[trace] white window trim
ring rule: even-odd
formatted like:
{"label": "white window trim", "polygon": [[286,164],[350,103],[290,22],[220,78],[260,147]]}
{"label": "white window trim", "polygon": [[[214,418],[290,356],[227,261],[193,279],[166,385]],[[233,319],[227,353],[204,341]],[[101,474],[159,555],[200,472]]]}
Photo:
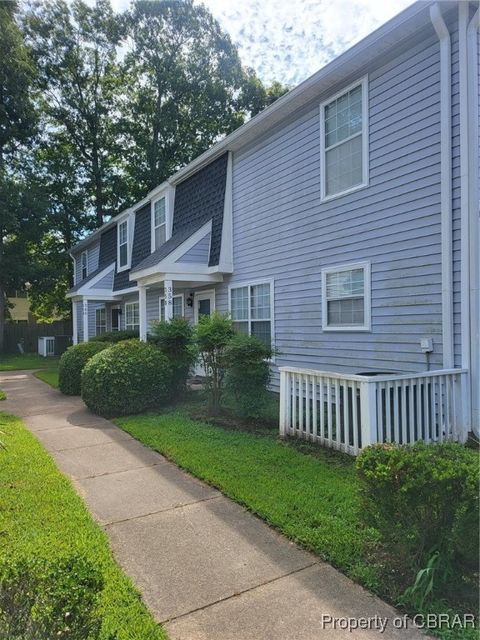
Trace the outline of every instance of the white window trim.
{"label": "white window trim", "polygon": [[[131,226],[132,228],[131,215],[118,221],[117,226],[117,273],[130,269],[131,265]],[[119,233],[120,225],[125,223],[127,224],[127,262],[125,266],[120,266],[120,241]]]}
{"label": "white window trim", "polygon": [[156,196],[151,202],[151,254],[156,250],[155,243],[155,203],[161,199],[165,199],[165,228],[166,230],[165,237],[166,238],[165,242],[168,241],[171,236],[170,211],[169,193],[166,191]]}
{"label": "white window trim", "polygon": [[107,332],[107,317],[106,308],[105,306],[95,307],[95,335],[101,335],[102,333],[101,331],[100,334],[97,330],[98,325],[97,320],[97,312],[103,310],[105,313],[105,328],[103,332],[103,333]]}
{"label": "white window trim", "polygon": [[[274,349],[275,345],[275,326],[274,303],[275,292],[274,279],[270,278],[230,284],[228,288],[228,307],[230,318],[231,316],[231,290],[244,287],[248,287],[265,284],[270,284],[270,312],[271,334],[271,348]],[[239,322],[248,322],[248,335],[251,335],[251,313],[250,302],[249,300],[248,309],[248,320],[238,321]],[[270,362],[275,362],[275,357],[272,357]],[[232,319],[234,323],[237,321]]]}
{"label": "white window trim", "polygon": [[[321,272],[322,294],[322,328],[324,332],[371,332],[371,264],[367,261],[357,263],[347,264],[323,268]],[[344,271],[348,271],[360,268],[364,270],[364,325],[354,325],[328,326],[327,299],[326,278],[328,273],[334,273]]]}
{"label": "white window trim", "polygon": [[125,323],[124,324],[125,330],[135,330],[135,327],[138,326],[138,331],[140,328],[140,316],[138,325],[127,325],[127,307],[134,305],[139,305],[139,301],[133,301],[131,302],[126,302],[124,306],[125,319]]}
{"label": "white window trim", "polygon": [[[320,106],[320,162],[321,202],[326,202],[368,187],[369,183],[369,151],[368,94],[368,74],[322,102]],[[334,194],[326,195],[326,164],[325,159],[326,155],[325,142],[325,107],[335,100],[358,86],[362,86],[362,183],[354,186],[350,188]]]}
{"label": "white window trim", "polygon": [[[174,294],[173,299],[177,298],[181,298],[182,306],[182,310],[181,317],[185,317],[185,306],[184,295],[183,293],[181,294]],[[161,302],[165,300],[165,296],[160,296],[159,299],[159,318],[161,321]]]}
{"label": "white window trim", "polygon": [[[82,251],[80,255],[80,281],[82,281],[87,278],[89,274],[88,261],[88,249],[83,251]],[[85,254],[86,274],[84,278],[83,276],[83,265],[82,263],[83,257]]]}

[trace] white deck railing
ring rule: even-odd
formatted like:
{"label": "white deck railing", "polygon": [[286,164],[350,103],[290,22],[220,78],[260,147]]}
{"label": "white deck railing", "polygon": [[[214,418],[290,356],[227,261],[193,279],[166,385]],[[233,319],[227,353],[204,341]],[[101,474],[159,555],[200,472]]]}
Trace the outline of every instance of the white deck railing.
{"label": "white deck railing", "polygon": [[418,374],[369,376],[340,374],[293,367],[280,367],[280,435],[284,437],[289,435],[301,437],[355,455],[368,444],[393,442],[403,444],[422,440],[426,442],[440,442],[446,439],[464,441],[467,435],[463,422],[463,406],[462,386],[466,371],[461,369],[430,371]]}

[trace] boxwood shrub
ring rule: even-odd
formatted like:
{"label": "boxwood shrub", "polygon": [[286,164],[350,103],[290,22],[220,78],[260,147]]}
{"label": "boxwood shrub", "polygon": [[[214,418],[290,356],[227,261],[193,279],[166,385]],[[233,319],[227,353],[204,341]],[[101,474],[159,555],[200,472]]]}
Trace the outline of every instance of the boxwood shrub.
{"label": "boxwood shrub", "polygon": [[87,406],[95,413],[107,417],[139,413],[149,408],[159,406],[167,400],[171,386],[171,369],[167,358],[153,345],[135,340],[131,340],[118,343],[92,357],[82,371],[81,384],[82,398]]}
{"label": "boxwood shrub", "polygon": [[139,332],[134,330],[123,330],[119,331],[114,331],[106,332],[90,338],[90,342],[105,342],[113,344],[126,340],[138,338],[139,336]]}
{"label": "boxwood shrub", "polygon": [[81,391],[81,373],[84,366],[91,357],[108,347],[110,345],[100,342],[85,342],[70,347],[62,354],[59,364],[59,388],[61,392],[67,395],[80,395]]}
{"label": "boxwood shrub", "polygon": [[[413,585],[420,572],[429,588],[431,596],[440,596],[447,583],[450,589],[458,591],[467,589],[469,584],[473,594],[474,577],[478,569],[478,541],[479,503],[478,480],[479,457],[477,452],[458,443],[449,442],[438,444],[418,443],[412,446],[386,445],[374,445],[363,450],[356,462],[361,500],[360,516],[366,526],[373,527],[379,532],[386,551],[391,559],[391,567],[405,577],[406,585]],[[408,592],[414,594],[415,589]]]}

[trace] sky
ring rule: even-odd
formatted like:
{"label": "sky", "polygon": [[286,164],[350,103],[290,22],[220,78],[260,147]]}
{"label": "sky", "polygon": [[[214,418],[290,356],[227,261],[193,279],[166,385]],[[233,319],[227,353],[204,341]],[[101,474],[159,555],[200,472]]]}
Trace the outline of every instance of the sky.
{"label": "sky", "polygon": [[[412,3],[412,0],[202,0],[237,45],[243,64],[253,68],[262,81],[267,85],[276,80],[293,87]],[[115,10],[123,10],[129,5],[128,0],[111,0]]]}

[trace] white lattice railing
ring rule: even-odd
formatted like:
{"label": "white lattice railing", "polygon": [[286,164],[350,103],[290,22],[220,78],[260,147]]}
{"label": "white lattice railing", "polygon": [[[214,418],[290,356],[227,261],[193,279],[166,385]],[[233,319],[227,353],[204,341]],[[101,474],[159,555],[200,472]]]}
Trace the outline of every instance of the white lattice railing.
{"label": "white lattice railing", "polygon": [[463,401],[462,386],[466,371],[461,369],[430,371],[418,374],[370,376],[348,375],[291,367],[280,367],[280,436],[288,435],[302,437],[356,455],[362,447],[378,442],[412,443],[418,440],[429,442],[440,442],[447,439],[465,441],[467,433],[463,423]]}

